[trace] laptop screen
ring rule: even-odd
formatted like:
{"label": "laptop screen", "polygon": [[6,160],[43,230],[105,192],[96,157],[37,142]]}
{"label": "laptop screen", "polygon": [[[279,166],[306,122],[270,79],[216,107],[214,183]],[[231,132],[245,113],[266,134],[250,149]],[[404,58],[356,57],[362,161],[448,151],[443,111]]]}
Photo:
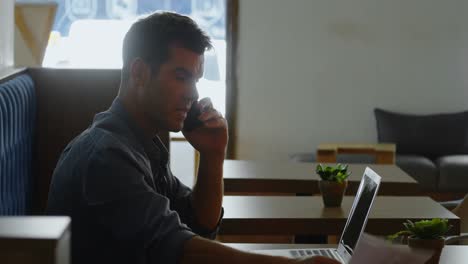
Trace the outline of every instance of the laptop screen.
{"label": "laptop screen", "polygon": [[374,198],[378,189],[380,181],[380,177],[376,178],[368,174],[373,174],[373,172],[367,169],[360,184],[356,197],[341,238],[341,243],[345,248],[347,252],[351,255],[366,224],[367,217],[371,207]]}

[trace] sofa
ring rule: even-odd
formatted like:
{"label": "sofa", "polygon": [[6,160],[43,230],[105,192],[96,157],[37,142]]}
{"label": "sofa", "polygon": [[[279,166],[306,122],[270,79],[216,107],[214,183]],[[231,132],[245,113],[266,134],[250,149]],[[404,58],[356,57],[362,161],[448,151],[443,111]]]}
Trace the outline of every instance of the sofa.
{"label": "sofa", "polygon": [[117,93],[120,76],[119,70],[54,69],[39,68],[17,69],[8,68],[0,72],[0,208],[0,215],[22,215],[41,214],[45,208],[47,202],[48,190],[52,174],[60,154],[69,141],[88,126],[92,120],[95,113],[105,110],[110,104]]}
{"label": "sofa", "polygon": [[29,75],[23,73],[10,79],[5,79],[0,84],[0,215],[19,215],[24,214],[31,210],[32,205],[31,196],[27,194],[32,192],[33,178],[32,166],[34,133],[35,131],[36,103],[35,91],[32,79]]}
{"label": "sofa", "polygon": [[[378,143],[396,143],[396,165],[420,183],[421,189],[429,194],[435,194],[434,198],[442,200],[461,197],[468,192],[468,111],[463,112],[423,115],[418,115],[399,113],[376,108],[374,112],[376,120]],[[375,163],[375,157],[368,155],[342,154],[337,156],[337,163]],[[300,162],[316,162],[316,157],[314,153],[293,153],[289,157],[291,161]]]}
{"label": "sofa", "polygon": [[[49,186],[52,175],[60,154],[70,140],[88,127],[91,123],[95,114],[108,108],[117,94],[120,80],[120,70],[112,69],[62,69],[28,68],[26,69],[0,69],[0,215],[22,215],[41,214],[46,206]],[[168,146],[169,132],[163,132],[159,135]]]}
{"label": "sofa", "polygon": [[377,128],[378,141],[382,143],[396,143],[396,164],[420,183],[422,188],[429,191],[444,192],[468,192],[468,111],[463,112],[419,115],[399,113],[376,108],[374,111]]}

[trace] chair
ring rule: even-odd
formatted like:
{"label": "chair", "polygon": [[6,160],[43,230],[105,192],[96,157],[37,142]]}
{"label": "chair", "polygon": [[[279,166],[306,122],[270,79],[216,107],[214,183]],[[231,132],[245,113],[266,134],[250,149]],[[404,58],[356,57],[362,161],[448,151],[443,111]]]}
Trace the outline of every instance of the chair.
{"label": "chair", "polygon": [[463,199],[455,201],[441,202],[441,204],[448,209],[452,209],[451,211],[460,218],[460,228],[461,234],[458,236],[453,236],[447,237],[445,243],[448,244],[453,244],[458,243],[468,245],[468,193]]}

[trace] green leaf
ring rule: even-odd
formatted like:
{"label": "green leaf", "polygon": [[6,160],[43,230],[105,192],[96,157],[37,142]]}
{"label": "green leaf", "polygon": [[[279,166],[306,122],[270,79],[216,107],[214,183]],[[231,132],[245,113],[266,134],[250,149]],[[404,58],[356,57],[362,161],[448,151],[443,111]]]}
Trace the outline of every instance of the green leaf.
{"label": "green leaf", "polygon": [[321,174],[319,173],[323,172],[323,168],[321,164],[318,164],[316,167],[316,173]]}
{"label": "green leaf", "polygon": [[348,165],[338,164],[334,166],[323,166],[322,164],[318,164],[316,167],[316,172],[320,177],[322,180],[331,181],[342,183],[343,182],[348,178],[351,173],[347,172]]}
{"label": "green leaf", "polygon": [[400,231],[392,235],[387,236],[387,240],[393,241],[394,240],[399,237],[411,235],[411,233],[410,232],[406,230],[401,230],[403,231]]}
{"label": "green leaf", "polygon": [[435,219],[422,220],[415,222],[410,221],[412,220],[407,220],[403,224],[406,230],[401,231],[391,236],[397,238],[395,237],[401,236],[402,232],[408,235],[414,236],[414,237],[422,239],[437,239],[443,237],[448,231],[452,226],[448,224],[448,219],[433,218]]}

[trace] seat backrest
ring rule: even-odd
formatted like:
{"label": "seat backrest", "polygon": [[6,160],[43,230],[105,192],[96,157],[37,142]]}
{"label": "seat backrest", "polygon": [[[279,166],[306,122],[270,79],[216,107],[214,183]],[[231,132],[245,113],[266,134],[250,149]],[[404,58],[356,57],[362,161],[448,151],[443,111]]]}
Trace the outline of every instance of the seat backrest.
{"label": "seat backrest", "polygon": [[46,207],[49,187],[52,175],[59,157],[63,150],[70,141],[90,125],[96,113],[106,110],[111,104],[118,92],[120,77],[120,70],[72,69],[30,68],[29,72],[35,82],[37,103],[37,123],[35,157],[35,169],[37,173],[37,178],[35,184],[36,191],[34,208],[36,213],[42,213]]}
{"label": "seat backrest", "polygon": [[[28,70],[35,83],[37,102],[37,125],[35,154],[37,158],[35,162],[37,173],[35,197],[38,199],[35,208],[37,213],[41,213],[45,208],[47,201],[49,187],[52,175],[60,155],[69,142],[87,128],[91,124],[96,113],[107,110],[118,93],[120,81],[120,69],[62,69],[40,68],[32,68]],[[165,132],[160,136],[167,145],[169,132]]]}
{"label": "seat backrest", "polygon": [[[34,68],[26,70],[15,70],[13,74],[0,78],[0,215],[41,214],[46,206],[50,181],[59,156],[67,144],[90,125],[95,114],[108,109],[118,92],[120,80],[120,70],[114,69],[59,69]],[[169,137],[169,132],[161,132],[161,138],[168,147]]]}
{"label": "seat backrest", "polygon": [[31,209],[33,181],[33,170],[32,166],[36,111],[35,89],[32,78],[27,74],[22,73],[6,81],[0,81],[0,215],[23,215],[29,213]]}

